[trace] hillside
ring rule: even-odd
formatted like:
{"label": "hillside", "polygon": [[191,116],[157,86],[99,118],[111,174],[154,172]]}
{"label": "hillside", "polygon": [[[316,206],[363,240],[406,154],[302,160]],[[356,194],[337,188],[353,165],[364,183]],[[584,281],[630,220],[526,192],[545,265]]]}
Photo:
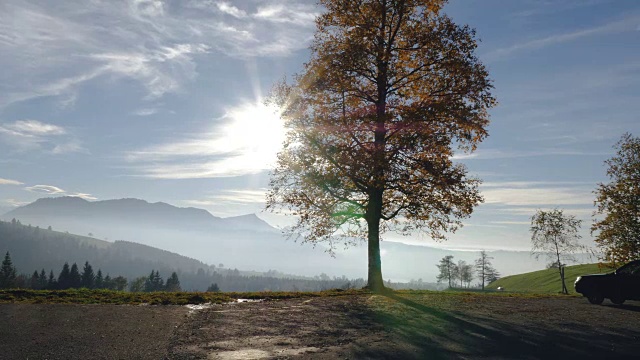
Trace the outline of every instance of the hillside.
{"label": "hillside", "polygon": [[[499,287],[503,287],[506,291],[521,292],[550,293],[559,293],[561,290],[561,282],[557,269],[547,269],[538,271],[504,277],[488,285],[487,288],[495,290]],[[566,285],[571,294],[575,294],[573,284],[578,276],[588,274],[605,273],[613,270],[599,268],[597,264],[583,264],[566,267],[565,272]]]}
{"label": "hillside", "polygon": [[57,276],[65,262],[76,263],[80,266],[87,260],[94,268],[112,276],[123,276],[131,281],[135,278],[148,275],[152,269],[158,270],[165,279],[173,272],[177,272],[183,289],[202,291],[214,282],[224,291],[235,291],[294,290],[315,291],[346,286],[364,286],[364,280],[357,278],[355,282],[346,278],[306,278],[287,275],[274,271],[268,273],[248,272],[208,265],[198,260],[149,246],[126,241],[109,242],[72,234],[45,229],[34,226],[0,221],[0,254],[4,255],[6,251],[10,252],[14,264],[19,272],[28,276],[34,271],[44,269],[47,274],[50,270]]}

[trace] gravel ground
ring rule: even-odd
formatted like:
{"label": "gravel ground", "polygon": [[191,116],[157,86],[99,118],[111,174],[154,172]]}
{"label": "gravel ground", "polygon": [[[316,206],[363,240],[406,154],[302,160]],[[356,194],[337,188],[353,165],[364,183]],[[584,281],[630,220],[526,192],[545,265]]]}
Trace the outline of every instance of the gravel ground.
{"label": "gravel ground", "polygon": [[346,296],[217,305],[193,312],[184,307],[162,306],[62,305],[0,305],[0,359],[327,359],[430,359],[449,358],[471,359],[482,358],[515,359],[628,358],[640,355],[640,303],[634,302],[622,306],[606,305],[600,306],[590,305],[585,299],[570,297],[552,297],[534,298],[432,293],[405,294],[389,296],[371,295]]}

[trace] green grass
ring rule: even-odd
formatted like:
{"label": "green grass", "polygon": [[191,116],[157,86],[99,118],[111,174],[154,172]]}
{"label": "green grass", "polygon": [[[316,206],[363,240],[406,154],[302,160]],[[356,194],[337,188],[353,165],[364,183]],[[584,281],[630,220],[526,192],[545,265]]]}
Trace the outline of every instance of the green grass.
{"label": "green grass", "polygon": [[[547,269],[538,271],[504,277],[490,284],[486,288],[490,290],[495,290],[501,286],[508,292],[529,292],[547,294],[556,293],[560,293],[562,288],[559,273],[557,269]],[[597,264],[585,264],[581,265],[569,266],[565,268],[565,282],[570,294],[576,294],[573,285],[577,277],[583,275],[588,274],[605,273],[613,271],[612,269],[599,268]]]}
{"label": "green grass", "polygon": [[203,292],[167,292],[137,293],[119,291],[78,289],[62,290],[43,290],[12,289],[8,290],[0,290],[0,303],[40,303],[53,304],[57,303],[68,304],[102,304],[135,305],[140,304],[163,305],[178,305],[212,303],[226,303],[241,299],[263,299],[270,300],[309,297],[337,296],[358,294],[365,292],[353,290],[345,291],[337,289],[319,292],[238,292],[223,293]]}

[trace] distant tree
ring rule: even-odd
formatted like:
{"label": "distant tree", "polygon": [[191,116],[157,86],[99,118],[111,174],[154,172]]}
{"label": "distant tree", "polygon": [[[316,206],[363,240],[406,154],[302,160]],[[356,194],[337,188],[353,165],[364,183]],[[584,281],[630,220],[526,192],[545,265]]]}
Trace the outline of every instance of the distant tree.
{"label": "distant tree", "polygon": [[11,224],[15,226],[17,223],[15,218],[13,218],[11,222]]}
{"label": "distant tree", "polygon": [[49,225],[47,229],[50,231],[52,231],[52,227],[50,226]]}
{"label": "distant tree", "polygon": [[71,266],[69,277],[70,281],[70,287],[73,288],[80,288],[82,280],[81,275],[79,271],[78,265],[75,263]]}
{"label": "distant tree", "polygon": [[39,276],[39,285],[38,285],[40,289],[46,289],[47,287],[47,278],[45,270],[43,268],[40,273]]}
{"label": "distant tree", "polygon": [[103,282],[102,283],[102,288],[105,289],[109,289],[109,290],[113,289],[114,286],[113,281],[109,274],[107,274],[104,278]]}
{"label": "distant tree", "polygon": [[93,235],[90,231],[88,234],[88,237],[93,237]]}
{"label": "distant tree", "polygon": [[47,285],[46,288],[50,290],[53,290],[58,288],[58,285],[56,279],[54,275],[53,270],[50,270],[49,276],[47,281]]}
{"label": "distant tree", "polygon": [[607,172],[610,182],[606,184],[600,183],[595,191],[597,210],[594,214],[595,219],[591,229],[592,234],[596,234],[595,240],[599,248],[603,250],[605,260],[614,266],[633,260],[640,259],[640,137],[634,137],[626,132],[615,146],[617,152],[615,156],[605,162],[608,167]]}
{"label": "distant tree", "polygon": [[3,261],[0,268],[0,288],[6,289],[16,287],[17,273],[16,269],[13,265],[9,252],[7,250]]}
{"label": "distant tree", "polygon": [[180,282],[178,278],[177,272],[173,272],[169,278],[167,279],[165,287],[165,291],[172,292],[177,292],[181,291]]}
{"label": "distant tree", "polygon": [[39,290],[40,288],[39,274],[37,270],[35,270],[30,279],[30,288],[35,290]]}
{"label": "distant tree", "polygon": [[219,288],[217,283],[213,283],[207,288],[207,292],[220,292],[220,288]]}
{"label": "distant tree", "polygon": [[455,280],[456,272],[456,265],[453,261],[453,255],[447,255],[441,259],[439,264],[435,266],[437,266],[439,270],[439,275],[438,273],[437,278],[438,284],[444,280],[448,281],[448,285],[451,289]]}
{"label": "distant tree", "polygon": [[60,289],[64,290],[65,289],[69,289],[71,286],[70,270],[69,263],[65,262],[57,280],[57,288]]}
{"label": "distant tree", "polygon": [[119,291],[123,291],[127,288],[128,282],[126,278],[122,276],[117,276],[111,280],[111,285],[109,288],[113,290]]}
{"label": "distant tree", "polygon": [[94,287],[97,289],[103,289],[104,287],[104,282],[103,275],[100,268],[98,271],[95,278]]}
{"label": "distant tree", "polygon": [[567,294],[568,290],[565,283],[564,266],[566,261],[575,261],[574,253],[584,249],[584,247],[578,242],[581,237],[578,233],[581,222],[571,215],[565,215],[562,210],[556,209],[549,211],[538,210],[536,214],[532,216],[530,232],[531,232],[532,252],[537,258],[544,256],[553,261],[559,264],[559,274],[562,284],[562,293]]}
{"label": "distant tree", "polygon": [[93,271],[92,266],[86,261],[84,266],[82,275],[81,276],[81,287],[88,288],[86,289],[91,289],[95,287],[95,275]]}
{"label": "distant tree", "polygon": [[492,279],[498,276],[496,269],[492,265],[491,261],[494,257],[489,256],[485,250],[480,251],[480,257],[475,262],[475,267],[477,275],[481,282],[481,289],[484,290],[485,285],[491,282],[489,279]]}
{"label": "distant tree", "polygon": [[471,264],[467,264],[464,260],[460,260],[457,265],[458,271],[458,275],[460,282],[462,288],[464,283],[466,286],[468,288],[474,277],[473,274],[473,267]]}
{"label": "distant tree", "polygon": [[145,282],[145,292],[163,291],[164,287],[164,282],[162,278],[159,274],[159,271],[152,270],[151,274],[149,276]]}
{"label": "distant tree", "polygon": [[129,287],[129,291],[134,292],[143,292],[145,289],[145,282],[147,279],[146,275],[135,279],[131,282]]}

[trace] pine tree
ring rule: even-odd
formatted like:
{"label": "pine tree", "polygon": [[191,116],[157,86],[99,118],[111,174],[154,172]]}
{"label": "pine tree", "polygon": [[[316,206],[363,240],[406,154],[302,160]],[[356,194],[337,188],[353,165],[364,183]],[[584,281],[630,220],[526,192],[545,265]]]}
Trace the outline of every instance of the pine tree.
{"label": "pine tree", "polygon": [[10,254],[7,250],[7,252],[0,268],[0,288],[12,288],[16,286],[16,277],[17,279],[16,269],[13,265],[11,259]]}
{"label": "pine tree", "polygon": [[73,263],[70,270],[70,287],[73,288],[80,288],[81,286],[81,276],[79,270],[79,269],[76,263]]}
{"label": "pine tree", "polygon": [[213,283],[208,287],[207,292],[220,292],[220,290],[217,283]]}
{"label": "pine tree", "polygon": [[165,291],[172,292],[177,292],[181,291],[180,282],[178,278],[177,272],[173,272],[169,278],[167,279],[165,287]]}
{"label": "pine tree", "polygon": [[104,281],[101,269],[99,269],[96,275],[95,280],[94,287],[97,289],[103,289],[104,287]]}
{"label": "pine tree", "polygon": [[47,277],[44,268],[40,271],[38,282],[39,280],[39,288],[42,289],[46,289],[47,287]]}
{"label": "pine tree", "polygon": [[63,267],[63,268],[58,277],[57,282],[57,288],[62,290],[67,289],[71,287],[70,270],[69,264],[66,261]]}
{"label": "pine tree", "polygon": [[95,276],[91,265],[86,260],[83,270],[83,272],[81,276],[81,287],[83,287],[89,289],[94,288],[95,282]]}
{"label": "pine tree", "polygon": [[30,279],[30,288],[36,290],[40,289],[39,283],[40,285],[39,278],[39,274],[37,270],[35,270]]}
{"label": "pine tree", "polygon": [[57,282],[54,275],[53,270],[50,270],[46,288],[50,290],[53,290],[57,288],[58,286]]}
{"label": "pine tree", "polygon": [[113,289],[113,282],[109,274],[107,274],[104,279],[103,282],[103,288],[106,289]]}

